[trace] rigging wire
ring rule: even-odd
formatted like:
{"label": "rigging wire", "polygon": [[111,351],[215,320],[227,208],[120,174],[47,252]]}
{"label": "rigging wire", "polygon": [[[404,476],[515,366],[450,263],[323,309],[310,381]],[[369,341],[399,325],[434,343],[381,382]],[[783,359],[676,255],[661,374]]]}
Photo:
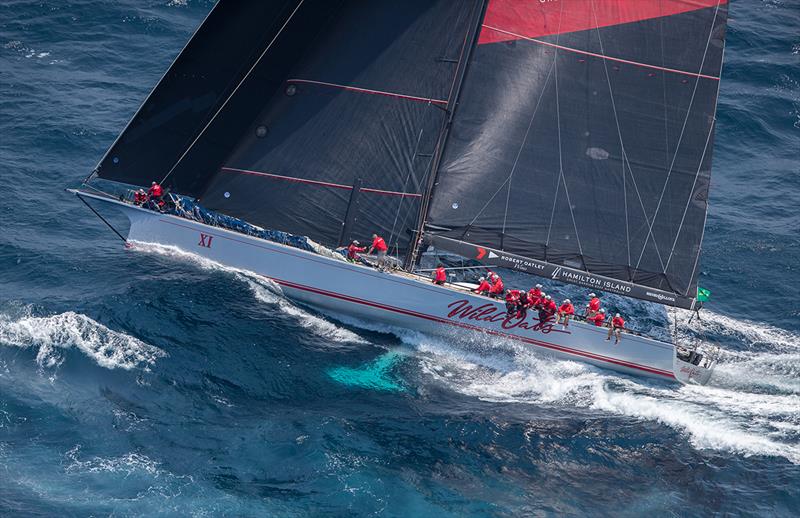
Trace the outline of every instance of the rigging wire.
{"label": "rigging wire", "polygon": [[121,240],[127,244],[127,239],[118,231],[96,210],[81,196],[77,193],[76,195],[92,212],[112,230]]}
{"label": "rigging wire", "polygon": [[[647,225],[652,228],[655,224],[669,180],[675,164],[689,118],[691,114],[694,101],[701,77],[699,76],[695,79],[695,83],[679,137],[676,145],[676,149],[671,162],[653,217],[652,224]],[[718,0],[714,12],[714,16],[712,20],[700,65],[698,73],[702,73],[710,44],[713,35],[721,0]],[[638,269],[645,251],[647,243],[647,239],[637,262],[636,268]],[[666,273],[666,267],[663,272]]]}

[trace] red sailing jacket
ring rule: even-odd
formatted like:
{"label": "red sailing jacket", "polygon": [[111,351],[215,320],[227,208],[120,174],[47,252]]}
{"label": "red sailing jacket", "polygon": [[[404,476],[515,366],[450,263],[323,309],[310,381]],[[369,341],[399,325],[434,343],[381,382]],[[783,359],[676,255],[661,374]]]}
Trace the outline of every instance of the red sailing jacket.
{"label": "red sailing jacket", "polygon": [[435,281],[440,282],[445,282],[446,280],[446,273],[444,267],[440,267],[435,270]]}
{"label": "red sailing jacket", "polygon": [[599,298],[595,297],[590,300],[589,305],[589,309],[592,311],[599,311],[600,307],[600,302]]}
{"label": "red sailing jacket", "polygon": [[151,197],[153,197],[157,198],[162,196],[163,192],[162,188],[160,184],[156,184],[154,185],[153,185],[149,188],[148,193]]}
{"label": "red sailing jacket", "polygon": [[595,315],[595,316],[588,319],[589,322],[593,322],[596,326],[600,327],[604,325],[603,324],[605,319],[605,314],[603,313],[599,313]]}
{"label": "red sailing jacket", "polygon": [[499,294],[504,292],[504,285],[502,281],[499,277],[500,276],[496,276],[496,280],[491,289],[490,288],[490,293],[495,294]]}
{"label": "red sailing jacket", "polygon": [[565,304],[567,303],[563,304],[559,307],[559,313],[570,315],[574,314],[574,306],[571,304]]}
{"label": "red sailing jacket", "polygon": [[377,237],[373,239],[372,245],[371,245],[374,250],[380,252],[389,250],[383,238],[381,237]]}
{"label": "red sailing jacket", "polygon": [[489,282],[485,280],[480,283],[480,284],[476,290],[476,292],[485,292],[483,291],[490,292],[491,290],[491,286]]}
{"label": "red sailing jacket", "polygon": [[624,328],[625,322],[623,318],[621,317],[614,317],[612,320],[612,326],[615,328]]}
{"label": "red sailing jacket", "polygon": [[539,300],[542,295],[542,291],[540,289],[536,288],[532,288],[528,293],[529,300],[530,300],[534,302],[538,300]]}
{"label": "red sailing jacket", "polygon": [[357,252],[363,252],[367,249],[364,247],[359,247],[356,245],[352,244],[348,246],[347,251],[347,258],[350,259],[354,260],[358,258]]}

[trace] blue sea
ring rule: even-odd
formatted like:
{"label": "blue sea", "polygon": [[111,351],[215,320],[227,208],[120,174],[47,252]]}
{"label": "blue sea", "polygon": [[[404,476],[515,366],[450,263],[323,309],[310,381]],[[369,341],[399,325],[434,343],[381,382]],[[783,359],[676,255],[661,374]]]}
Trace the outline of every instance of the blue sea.
{"label": "blue sea", "polygon": [[[681,331],[683,338],[720,344],[723,358],[709,387],[677,386],[622,375],[578,363],[542,358],[529,348],[478,337],[471,341],[439,339],[355,321],[343,322],[286,301],[267,281],[163,248],[125,250],[119,240],[63,188],[76,185],[88,174],[212,6],[209,0],[4,0],[0,12],[0,516],[546,516],[797,516],[800,511],[800,70],[800,0],[736,0],[732,2],[717,127],[710,209],[700,282],[713,296],[695,329]],[[689,313],[667,314],[641,303],[617,300],[635,325],[685,323]]]}

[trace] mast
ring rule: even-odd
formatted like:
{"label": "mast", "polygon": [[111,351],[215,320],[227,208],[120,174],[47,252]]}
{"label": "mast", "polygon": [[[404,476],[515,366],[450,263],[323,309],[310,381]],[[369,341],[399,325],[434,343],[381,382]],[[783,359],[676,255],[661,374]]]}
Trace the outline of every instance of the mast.
{"label": "mast", "polygon": [[406,270],[411,270],[416,263],[422,236],[429,208],[429,202],[432,197],[438,175],[438,171],[446,143],[458,105],[458,101],[472,53],[477,43],[489,0],[479,0],[476,4],[475,23],[469,27],[459,64],[459,70],[450,96],[447,101],[448,110],[440,131],[431,166],[431,172],[426,185],[412,238],[403,265]]}

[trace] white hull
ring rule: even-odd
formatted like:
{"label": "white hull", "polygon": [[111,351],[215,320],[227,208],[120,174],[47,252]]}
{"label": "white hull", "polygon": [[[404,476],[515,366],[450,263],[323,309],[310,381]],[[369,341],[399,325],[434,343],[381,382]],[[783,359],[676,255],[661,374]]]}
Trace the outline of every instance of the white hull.
{"label": "white hull", "polygon": [[630,374],[675,381],[704,383],[710,374],[709,370],[689,365],[696,373],[687,373],[687,366],[675,358],[674,345],[626,333],[619,344],[606,341],[607,329],[572,321],[567,329],[550,322],[541,323],[533,311],[525,319],[507,318],[504,303],[472,294],[467,291],[442,287],[406,274],[384,273],[369,267],[350,263],[170,215],[160,214],[106,198],[81,192],[85,196],[118,206],[130,218],[129,240],[173,246],[228,266],[256,273],[277,282],[287,297],[317,308],[374,322],[416,330],[435,335],[452,336],[460,332],[481,332],[518,341],[559,358],[581,361]]}

